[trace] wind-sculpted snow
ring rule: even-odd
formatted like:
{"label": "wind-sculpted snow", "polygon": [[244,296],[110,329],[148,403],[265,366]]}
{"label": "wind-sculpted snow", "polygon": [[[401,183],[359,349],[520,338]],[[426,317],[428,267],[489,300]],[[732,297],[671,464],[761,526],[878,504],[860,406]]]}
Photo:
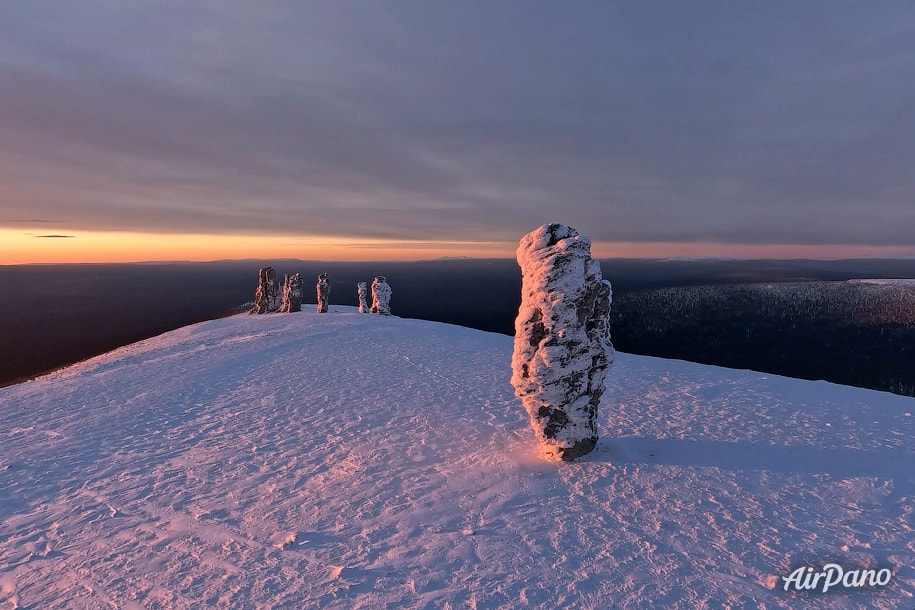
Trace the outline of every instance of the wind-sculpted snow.
{"label": "wind-sculpted snow", "polygon": [[[915,578],[912,515],[915,400],[884,393],[619,353],[606,390],[614,405],[597,419],[601,439],[592,454],[562,467],[543,461],[508,379],[512,338],[425,321],[361,315],[353,308],[332,306],[327,314],[239,316],[197,324],[111,352],[32,382],[0,389],[0,608],[306,608],[539,608],[911,608]],[[886,589],[823,594],[783,593],[776,578],[809,561],[888,566],[896,573]]]}
{"label": "wind-sculpted snow", "polygon": [[589,240],[570,227],[556,224],[542,226],[523,237],[516,252],[522,275],[521,303],[515,324],[512,384],[523,402],[535,434],[547,456],[569,461],[589,453],[598,442],[597,411],[604,392],[605,378],[614,353],[609,334],[611,290],[609,282],[602,280],[599,263],[591,257]]}

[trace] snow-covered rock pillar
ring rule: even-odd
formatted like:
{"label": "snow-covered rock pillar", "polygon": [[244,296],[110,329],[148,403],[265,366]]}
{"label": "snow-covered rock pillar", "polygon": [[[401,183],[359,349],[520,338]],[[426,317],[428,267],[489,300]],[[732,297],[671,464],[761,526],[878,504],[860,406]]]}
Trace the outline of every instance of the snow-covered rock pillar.
{"label": "snow-covered rock pillar", "polygon": [[249,311],[250,314],[263,314],[270,311],[270,294],[271,290],[269,276],[269,272],[273,269],[269,267],[258,269],[258,285],[256,289],[254,303],[253,307]]}
{"label": "snow-covered rock pillar", "polygon": [[301,305],[303,298],[303,286],[300,274],[296,273],[291,276],[285,276],[282,292],[282,301],[279,310],[282,313],[289,313],[301,311]]}
{"label": "snow-covered rock pillar", "polygon": [[277,274],[274,268],[269,266],[263,269],[265,269],[267,284],[267,292],[270,305],[269,308],[272,311],[277,308],[277,304],[279,289]]}
{"label": "snow-covered rock pillar", "polygon": [[522,237],[516,255],[522,274],[522,299],[515,325],[512,383],[528,414],[532,428],[546,455],[552,458],[570,461],[591,451],[598,440],[596,421],[598,406],[605,389],[605,377],[615,355],[609,333],[609,317],[612,294],[610,283],[602,279],[599,263],[590,256],[590,240],[571,227],[549,223]]}
{"label": "snow-covered rock pillar", "polygon": [[367,282],[357,282],[357,297],[358,309],[359,313],[369,313],[369,307],[367,301]]}
{"label": "snow-covered rock pillar", "polygon": [[327,273],[320,273],[316,286],[317,296],[317,313],[326,313],[328,309],[330,289]]}
{"label": "snow-covered rock pillar", "polygon": [[392,290],[390,286],[387,282],[385,276],[376,276],[373,280],[371,288],[372,296],[372,300],[371,313],[387,315],[391,314],[390,307],[390,301]]}

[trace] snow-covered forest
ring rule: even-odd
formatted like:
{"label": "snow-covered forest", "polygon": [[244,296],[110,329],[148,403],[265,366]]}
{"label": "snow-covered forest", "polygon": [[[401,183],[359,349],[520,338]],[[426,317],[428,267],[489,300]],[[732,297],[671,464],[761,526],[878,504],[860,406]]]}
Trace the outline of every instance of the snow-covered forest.
{"label": "snow-covered forest", "polygon": [[767,371],[811,379],[826,379],[840,383],[887,390],[906,395],[915,395],[915,285],[895,282],[805,282],[714,286],[696,286],[629,292],[616,298],[613,313],[614,338],[620,349],[734,367]]}

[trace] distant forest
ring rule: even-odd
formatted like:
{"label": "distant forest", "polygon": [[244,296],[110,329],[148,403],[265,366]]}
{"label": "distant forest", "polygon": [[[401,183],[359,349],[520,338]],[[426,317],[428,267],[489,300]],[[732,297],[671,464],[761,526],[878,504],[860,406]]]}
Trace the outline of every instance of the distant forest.
{"label": "distant forest", "polygon": [[915,286],[881,285],[841,282],[796,283],[685,287],[632,292],[614,302],[613,323],[615,345],[621,350],[730,367],[756,370],[808,379],[819,379],[915,396]]}

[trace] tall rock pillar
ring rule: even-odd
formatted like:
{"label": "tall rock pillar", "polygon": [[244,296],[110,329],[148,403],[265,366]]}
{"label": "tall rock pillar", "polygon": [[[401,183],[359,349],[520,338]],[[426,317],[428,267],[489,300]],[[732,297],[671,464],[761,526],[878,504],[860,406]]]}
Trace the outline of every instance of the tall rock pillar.
{"label": "tall rock pillar", "polygon": [[602,279],[599,263],[590,256],[590,240],[569,226],[550,224],[539,227],[522,238],[516,253],[522,276],[522,300],[516,320],[511,382],[529,415],[530,424],[545,454],[550,458],[570,461],[591,451],[597,443],[597,412],[605,387],[606,374],[613,361],[614,352],[609,333],[609,317],[612,294],[610,283]]}
{"label": "tall rock pillar", "polygon": [[303,298],[303,286],[300,274],[296,273],[291,276],[285,276],[282,291],[282,301],[279,310],[282,313],[289,313],[301,311],[301,305]]}
{"label": "tall rock pillar", "polygon": [[256,289],[253,307],[249,311],[250,314],[263,314],[268,313],[271,309],[271,297],[273,289],[273,284],[271,284],[271,271],[276,276],[271,266],[258,269],[258,284]]}
{"label": "tall rock pillar", "polygon": [[367,282],[357,282],[357,297],[358,309],[359,313],[369,313],[369,307],[367,301]]}
{"label": "tall rock pillar", "polygon": [[390,308],[390,301],[392,290],[390,286],[387,282],[385,276],[375,276],[371,285],[372,299],[371,313],[388,315],[391,313]]}
{"label": "tall rock pillar", "polygon": [[317,298],[317,313],[325,313],[328,311],[330,288],[327,273],[320,273],[316,286]]}

